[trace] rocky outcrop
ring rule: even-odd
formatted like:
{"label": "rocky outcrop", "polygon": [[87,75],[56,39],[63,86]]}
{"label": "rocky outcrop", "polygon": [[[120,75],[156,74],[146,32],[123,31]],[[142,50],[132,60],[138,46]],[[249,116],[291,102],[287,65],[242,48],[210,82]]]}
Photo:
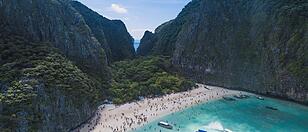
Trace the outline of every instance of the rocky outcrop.
{"label": "rocky outcrop", "polygon": [[[133,41],[130,35],[128,34],[124,24],[120,21],[113,21],[105,19],[97,14],[93,16],[88,16],[82,11],[72,6],[72,0],[0,0],[0,109],[0,131],[67,131],[83,122],[93,115],[101,100],[105,98],[105,92],[111,80],[110,71],[108,65],[108,59],[115,60],[130,58],[135,55],[129,51]],[[126,50],[116,50],[111,46],[118,46]],[[92,19],[99,21],[91,23]],[[100,24],[97,28],[94,24]],[[109,26],[107,28],[100,25]],[[111,34],[115,35],[110,38]],[[120,57],[116,56],[118,53]]]}
{"label": "rocky outcrop", "polygon": [[0,31],[0,67],[0,131],[66,131],[78,125],[92,115],[95,111],[99,103],[103,98],[104,89],[101,86],[104,82],[99,82],[94,79],[82,71],[70,61],[66,59],[49,43],[34,43],[23,38],[17,35],[7,34]]}
{"label": "rocky outcrop", "polygon": [[175,46],[175,39],[178,33],[178,32],[181,28],[181,26],[175,21],[171,20],[171,21],[165,23],[159,26],[155,31],[155,35],[154,35],[149,32],[147,32],[145,33],[141,43],[140,42],[140,47],[137,51],[138,55],[147,55],[151,54],[166,55],[170,55],[173,53]]}
{"label": "rocky outcrop", "polygon": [[43,41],[48,41],[52,43],[55,47],[61,50],[63,54],[71,60],[77,63],[78,66],[82,69],[93,75],[97,74],[103,76],[107,76],[106,74],[107,60],[104,51],[101,47],[101,44],[95,38],[92,34],[91,30],[84,20],[84,18],[69,4],[69,0],[47,0],[43,1],[39,0],[1,0],[0,11],[1,20],[1,24],[5,25],[9,32],[23,36],[28,39],[32,41],[38,42]]}
{"label": "rocky outcrop", "polygon": [[81,14],[92,31],[94,35],[103,46],[107,54],[109,61],[118,61],[126,59],[131,59],[135,57],[135,51],[133,46],[133,42],[134,40],[128,32],[123,22],[119,20],[110,20],[104,17],[93,11],[79,2],[75,1],[70,2],[74,8]]}
{"label": "rocky outcrop", "polygon": [[143,56],[147,55],[152,52],[150,51],[152,50],[154,45],[153,45],[156,40],[155,41],[154,34],[152,32],[148,31],[147,30],[144,34],[143,38],[140,40],[140,44],[137,50],[137,54]]}
{"label": "rocky outcrop", "polygon": [[192,0],[175,19],[161,26],[156,30],[154,35],[149,38],[146,34],[141,43],[142,47],[151,47],[138,50],[139,55],[155,54],[172,56],[172,63],[178,68],[187,76],[205,83],[223,86],[231,88],[241,89],[258,93],[282,97],[286,99],[294,100],[303,103],[308,103],[308,82],[307,78],[308,74],[308,54],[306,49],[308,49],[308,20],[307,16],[308,12],[308,2],[301,0],[290,1],[286,0],[269,1],[265,0],[221,0],[217,1],[211,0]]}

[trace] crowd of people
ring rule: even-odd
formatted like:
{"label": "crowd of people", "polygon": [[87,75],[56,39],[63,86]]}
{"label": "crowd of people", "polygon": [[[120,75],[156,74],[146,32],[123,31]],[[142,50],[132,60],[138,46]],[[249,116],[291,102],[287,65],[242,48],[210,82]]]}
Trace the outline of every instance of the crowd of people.
{"label": "crowd of people", "polygon": [[[157,98],[149,98],[142,101],[135,102],[120,106],[116,108],[110,109],[105,109],[104,107],[100,107],[94,118],[79,131],[87,131],[108,132],[125,132],[138,129],[136,128],[142,126],[149,123],[149,119],[153,120],[164,115],[171,114],[197,104],[199,104],[210,100],[214,98],[218,98],[228,93],[228,90],[223,89],[215,90],[210,89],[203,85],[203,90],[189,91],[188,92],[172,94]],[[124,108],[117,109],[122,106]]]}

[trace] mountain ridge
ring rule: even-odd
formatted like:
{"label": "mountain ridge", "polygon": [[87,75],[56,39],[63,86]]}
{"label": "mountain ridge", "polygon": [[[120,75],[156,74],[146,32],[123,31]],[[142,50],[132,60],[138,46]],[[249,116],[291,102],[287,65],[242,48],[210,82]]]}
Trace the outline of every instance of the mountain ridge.
{"label": "mountain ridge", "polygon": [[262,94],[281,97],[303,103],[308,104],[307,71],[308,58],[307,47],[307,43],[308,39],[307,34],[308,27],[306,14],[307,14],[308,1],[298,0],[294,1],[284,0],[273,1],[257,0],[248,1],[242,0],[229,1],[225,0],[218,1],[204,0],[192,0],[182,11],[177,18],[158,27],[153,35],[146,33],[139,47],[147,47],[138,49],[137,54],[142,56],[147,55],[167,55],[172,57],[172,62],[175,67],[179,68],[184,75],[200,82],[232,88],[245,90]]}
{"label": "mountain ridge", "polygon": [[103,43],[104,50],[105,50],[110,62],[118,61],[126,59],[131,59],[135,57],[135,52],[133,47],[133,43],[134,39],[131,37],[126,28],[124,23],[120,20],[110,20],[102,16],[88,8],[81,3],[77,1],[73,1],[71,2],[70,2],[75,9],[83,16],[87,24],[90,28],[95,36],[102,45]]}
{"label": "mountain ridge", "polygon": [[[130,59],[134,57],[134,52],[129,51],[132,47],[132,39],[122,21],[105,19],[101,21],[103,17],[97,14],[91,17],[107,25],[112,25],[111,30],[117,30],[112,32],[118,39],[121,43],[116,40],[111,41],[101,27],[95,27],[87,20],[91,18],[84,12],[96,13],[86,8],[76,8],[84,6],[80,4],[73,6],[72,0],[0,0],[0,73],[0,131],[67,131],[83,122],[94,114],[98,106],[103,100],[107,98],[107,92],[112,80],[109,63],[123,59]],[[108,46],[124,46],[123,50],[114,50]],[[122,56],[114,58],[112,51]],[[99,34],[98,30],[104,34]]]}

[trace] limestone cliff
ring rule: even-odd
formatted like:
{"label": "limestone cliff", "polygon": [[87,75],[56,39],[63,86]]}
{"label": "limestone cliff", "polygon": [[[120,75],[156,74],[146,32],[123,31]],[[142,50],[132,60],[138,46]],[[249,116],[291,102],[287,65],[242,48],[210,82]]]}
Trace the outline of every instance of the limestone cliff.
{"label": "limestone cliff", "polygon": [[[88,119],[95,111],[100,102],[106,97],[106,90],[111,80],[110,71],[108,65],[108,59],[113,60],[125,59],[135,56],[130,51],[130,43],[132,47],[132,38],[127,32],[124,24],[119,21],[110,21],[97,14],[91,17],[74,7],[71,0],[0,0],[0,131],[67,131]],[[124,50],[115,50],[112,46],[118,46],[123,45]],[[95,23],[111,27],[109,29],[102,26],[94,27]],[[98,20],[97,22],[91,23],[91,19]],[[110,38],[111,34],[115,35]],[[120,57],[116,56],[118,53]]]}
{"label": "limestone cliff", "polygon": [[154,45],[153,45],[156,40],[155,41],[154,34],[152,32],[148,31],[147,30],[144,34],[143,38],[140,41],[141,44],[142,42],[142,45],[139,45],[138,49],[137,50],[137,54],[143,56],[147,55],[152,52],[150,51],[152,50]]}
{"label": "limestone cliff", "polygon": [[256,92],[258,93],[282,97],[304,103],[308,103],[308,38],[308,2],[304,0],[278,0],[274,1],[262,0],[192,0],[174,20],[164,24],[155,30],[155,34],[149,37],[147,32],[139,46],[147,48],[139,48],[137,53],[140,55],[155,54],[162,54],[172,56],[172,63],[186,75],[197,80],[205,83]]}
{"label": "limestone cliff", "polygon": [[53,46],[61,50],[63,54],[71,60],[77,63],[78,66],[82,69],[93,75],[95,74],[106,75],[107,60],[105,54],[103,49],[102,51],[101,44],[95,38],[92,34],[91,29],[86,24],[82,16],[69,4],[69,0],[0,0],[0,10],[1,24],[5,25],[9,32],[23,36],[27,39],[37,42],[43,41],[47,41],[52,42]]}
{"label": "limestone cliff", "polygon": [[0,33],[0,59],[0,131],[67,131],[71,128],[75,127],[88,118],[95,112],[100,100],[102,100],[104,91],[102,84],[83,72],[69,60],[65,59],[58,50],[54,48],[51,44],[42,42],[38,43],[34,43],[23,38],[17,35],[3,35],[6,33]]}
{"label": "limestone cliff", "polygon": [[79,2],[75,1],[70,2],[74,8],[81,14],[92,31],[94,35],[98,40],[103,45],[108,57],[109,61],[118,61],[126,59],[131,59],[135,57],[135,51],[133,45],[133,41],[134,41],[130,34],[128,32],[123,22],[119,20],[110,20],[102,16],[88,8]]}

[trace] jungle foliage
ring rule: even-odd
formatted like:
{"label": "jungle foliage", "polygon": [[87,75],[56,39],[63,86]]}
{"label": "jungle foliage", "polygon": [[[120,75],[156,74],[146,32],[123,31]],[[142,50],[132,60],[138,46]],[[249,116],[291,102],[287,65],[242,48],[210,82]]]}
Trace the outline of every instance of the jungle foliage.
{"label": "jungle foliage", "polygon": [[149,56],[151,57],[136,58],[138,59],[117,62],[112,65],[112,71],[113,79],[112,86],[109,90],[110,94],[113,98],[113,102],[117,104],[135,100],[139,99],[141,97],[149,97],[160,96],[166,94],[188,90],[194,86],[193,82],[184,78],[177,74],[175,72],[168,57],[158,56]]}

